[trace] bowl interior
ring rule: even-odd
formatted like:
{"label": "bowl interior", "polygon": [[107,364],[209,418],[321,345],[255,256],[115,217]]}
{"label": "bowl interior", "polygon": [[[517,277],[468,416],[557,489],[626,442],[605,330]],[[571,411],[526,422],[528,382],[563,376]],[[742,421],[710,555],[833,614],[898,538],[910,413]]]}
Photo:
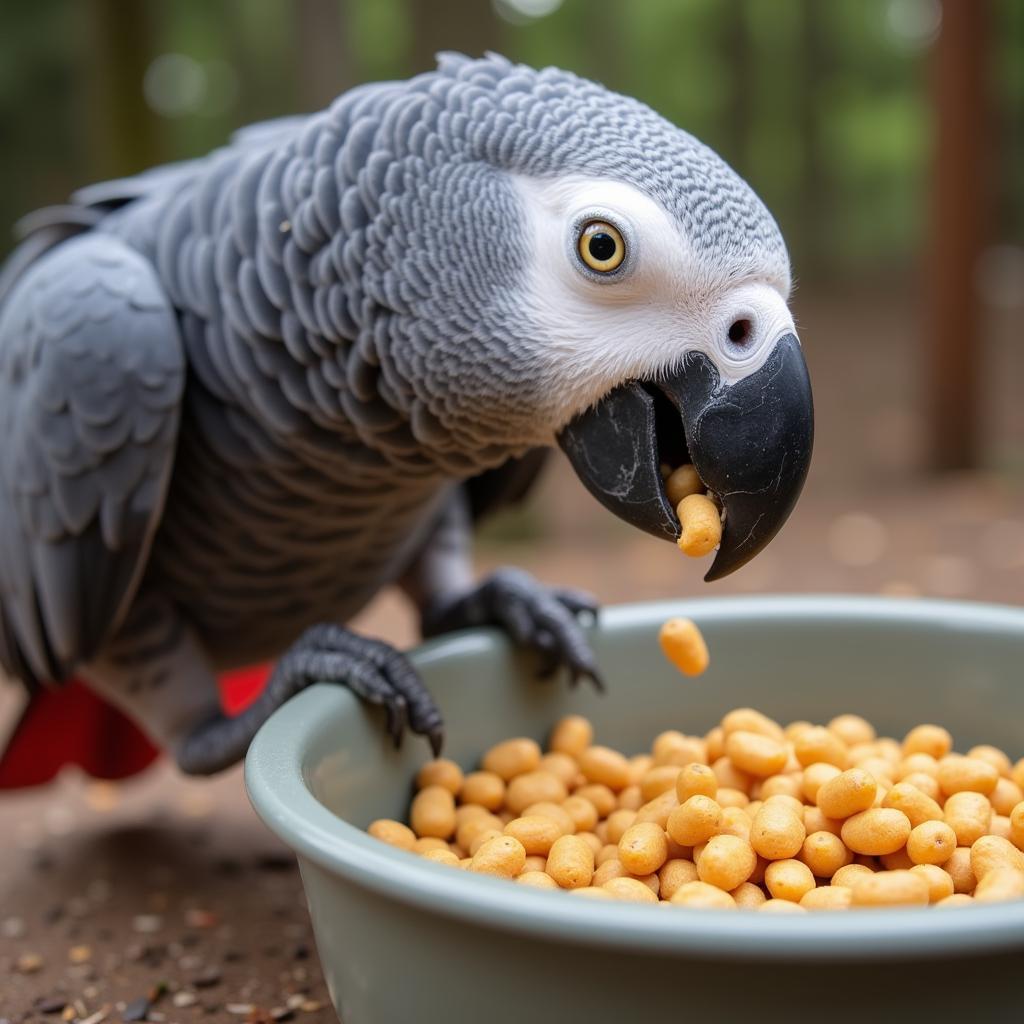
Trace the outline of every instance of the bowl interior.
{"label": "bowl interior", "polygon": [[[490,633],[467,634],[423,646],[413,658],[447,718],[445,755],[471,770],[491,743],[522,734],[543,742],[554,720],[567,713],[586,714],[595,724],[597,740],[632,754],[646,751],[657,733],[670,728],[701,735],[733,707],[753,706],[782,722],[801,718],[823,723],[843,711],[861,714],[875,724],[881,734],[901,738],[913,725],[930,721],[949,727],[961,752],[978,743],[995,743],[1015,758],[1024,754],[1024,687],[1019,682],[1024,657],[1024,614],[1009,610],[918,602],[761,599],[642,605],[607,610],[591,635],[608,690],[601,696],[587,682],[572,691],[561,678],[537,680],[530,657],[515,654],[501,636]],[[361,827],[380,816],[403,816],[407,810],[411,777],[429,754],[423,741],[410,736],[397,752],[383,738],[382,715],[355,702],[349,714],[310,748],[306,768],[313,793],[334,813]],[[666,617],[687,614],[700,624],[711,653],[711,667],[697,679],[685,678],[664,659],[657,643],[657,629]]]}
{"label": "bowl interior", "polygon": [[[951,728],[959,751],[982,742],[1000,746],[1014,758],[1024,755],[1024,687],[1019,684],[1024,651],[1024,612],[1002,607],[919,601],[814,597],[730,599],[650,604],[607,609],[591,634],[608,693],[533,678],[531,659],[518,654],[497,633],[477,631],[426,644],[413,658],[446,715],[446,755],[472,770],[490,744],[523,734],[542,741],[558,716],[575,711],[592,719],[598,740],[628,752],[642,752],[662,729],[702,734],[732,707],[751,705],[784,722],[800,718],[823,722],[844,711],[865,715],[883,735],[901,737],[913,725],[931,721]],[[917,909],[803,916],[710,914],[698,910],[659,915],[643,907],[575,900],[445,869],[379,843],[362,831],[374,818],[406,816],[413,775],[429,754],[424,742],[410,736],[397,752],[385,737],[383,715],[337,687],[316,686],[288,702],[259,733],[247,757],[246,778],[253,804],[269,826],[308,859],[379,896],[475,923],[586,944],[752,958],[843,958],[1024,948],[1024,904],[988,905],[936,919],[930,911]],[[689,615],[700,625],[711,651],[711,668],[699,679],[683,678],[662,656],[656,638],[659,625],[671,615]]]}

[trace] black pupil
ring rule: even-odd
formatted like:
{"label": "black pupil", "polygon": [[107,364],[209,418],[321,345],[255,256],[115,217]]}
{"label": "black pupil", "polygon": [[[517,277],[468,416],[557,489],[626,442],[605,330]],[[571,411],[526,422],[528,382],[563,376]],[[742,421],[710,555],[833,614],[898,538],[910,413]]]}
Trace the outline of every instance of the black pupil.
{"label": "black pupil", "polygon": [[615,256],[617,249],[617,243],[611,235],[605,232],[595,232],[590,237],[588,245],[589,253],[596,261],[603,262],[610,260]]}

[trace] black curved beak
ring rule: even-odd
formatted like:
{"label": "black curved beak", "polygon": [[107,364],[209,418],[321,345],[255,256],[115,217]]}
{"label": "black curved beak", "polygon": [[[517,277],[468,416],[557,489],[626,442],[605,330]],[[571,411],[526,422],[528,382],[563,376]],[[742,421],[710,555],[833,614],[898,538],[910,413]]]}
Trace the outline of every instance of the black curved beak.
{"label": "black curved beak", "polygon": [[797,338],[790,333],[781,338],[761,368],[735,384],[723,385],[714,363],[704,353],[689,353],[679,374],[650,382],[632,382],[615,389],[599,403],[573,420],[559,435],[560,444],[584,484],[600,503],[624,520],[656,536],[675,541],[681,533],[680,524],[664,490],[660,466],[692,462],[705,485],[721,502],[725,511],[722,543],[704,580],[715,581],[738,569],[762,550],[780,530],[796,503],[808,472],[813,442],[813,404],[807,367]]}

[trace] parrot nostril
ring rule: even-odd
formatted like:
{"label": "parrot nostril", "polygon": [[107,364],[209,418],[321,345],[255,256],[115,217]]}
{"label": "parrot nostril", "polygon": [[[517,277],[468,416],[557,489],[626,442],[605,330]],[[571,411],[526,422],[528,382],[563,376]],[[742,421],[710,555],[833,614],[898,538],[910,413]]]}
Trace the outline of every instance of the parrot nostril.
{"label": "parrot nostril", "polygon": [[730,341],[735,344],[741,345],[749,341],[753,333],[752,324],[749,319],[740,319],[733,322],[729,328],[728,335]]}

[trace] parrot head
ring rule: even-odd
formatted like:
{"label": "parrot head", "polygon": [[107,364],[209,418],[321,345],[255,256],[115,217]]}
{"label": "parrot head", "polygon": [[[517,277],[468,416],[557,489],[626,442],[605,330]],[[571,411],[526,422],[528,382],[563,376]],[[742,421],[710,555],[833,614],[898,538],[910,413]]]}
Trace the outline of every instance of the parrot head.
{"label": "parrot head", "polygon": [[656,536],[675,540],[682,530],[663,485],[661,466],[690,462],[724,508],[724,537],[706,579],[720,579],[755,556],[782,527],[803,487],[812,449],[813,415],[809,378],[787,301],[791,285],[788,255],[776,223],[749,186],[711,150],[640,103],[558,69],[535,71],[492,56],[479,60],[444,54],[438,70],[413,81],[414,96],[394,118],[398,134],[417,159],[391,189],[401,194],[381,251],[379,286],[409,343],[380,354],[395,379],[413,382],[412,432],[456,460],[496,461],[536,445],[559,444],[588,490],[615,515]]}

